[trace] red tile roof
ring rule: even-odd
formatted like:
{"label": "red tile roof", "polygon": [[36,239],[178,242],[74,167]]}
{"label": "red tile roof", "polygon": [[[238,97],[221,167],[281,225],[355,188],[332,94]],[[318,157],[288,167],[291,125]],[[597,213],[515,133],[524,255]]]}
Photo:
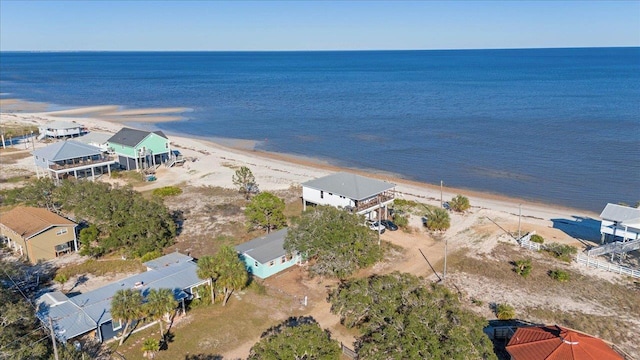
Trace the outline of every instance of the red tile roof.
{"label": "red tile roof", "polygon": [[75,226],[75,223],[45,209],[39,208],[19,206],[0,216],[0,223],[26,239],[44,230],[56,225],[66,226],[65,225]]}
{"label": "red tile roof", "polygon": [[623,357],[614,351],[605,343],[600,339],[583,334],[558,326],[547,326],[543,327],[528,327],[518,328],[506,347],[513,360],[623,360]]}

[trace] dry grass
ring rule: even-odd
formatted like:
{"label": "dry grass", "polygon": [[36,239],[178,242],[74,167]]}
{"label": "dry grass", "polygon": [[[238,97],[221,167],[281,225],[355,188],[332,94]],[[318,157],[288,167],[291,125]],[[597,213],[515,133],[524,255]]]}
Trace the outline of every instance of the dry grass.
{"label": "dry grass", "polygon": [[15,164],[22,159],[27,158],[32,156],[29,151],[25,151],[21,152],[11,151],[15,149],[9,149],[5,150],[0,150],[0,164],[4,165]]}
{"label": "dry grass", "polygon": [[[517,306],[517,316],[525,320],[569,327],[594,335],[615,343],[630,353],[638,353],[640,349],[634,342],[640,318],[640,291],[630,279],[623,279],[613,282],[586,275],[577,271],[570,265],[540,253],[522,249],[515,245],[502,243],[497,245],[489,255],[471,256],[468,249],[462,250],[450,255],[448,259],[448,265],[451,272],[463,273],[472,279],[468,283],[482,284],[488,288],[501,289],[500,292],[511,292],[519,294],[530,294],[523,303],[528,305]],[[526,279],[514,272],[511,262],[526,258],[531,259],[533,267],[531,273]],[[561,269],[570,274],[570,280],[566,282],[559,282],[552,279],[547,272],[553,269]],[[488,292],[475,300],[487,303],[492,302],[495,294]],[[518,305],[519,300],[514,297],[512,305]]]}
{"label": "dry grass", "polygon": [[[172,340],[168,345],[168,349],[157,353],[156,359],[184,359],[187,354],[201,354],[211,356],[205,358],[211,358],[215,355],[220,355],[235,349],[239,346],[248,342],[252,343],[257,340],[264,331],[291,315],[291,308],[295,305],[290,297],[260,287],[251,287],[236,296],[232,296],[226,307],[219,305],[201,307],[188,311],[187,317],[181,320],[171,328]],[[156,325],[131,336],[118,351],[128,359],[142,359],[142,344],[145,338],[154,337],[159,337],[159,329]],[[110,345],[116,348],[117,342]]]}
{"label": "dry grass", "polygon": [[74,276],[88,274],[92,274],[96,276],[103,276],[113,274],[117,274],[138,272],[142,272],[147,269],[141,264],[139,260],[123,260],[119,259],[107,260],[109,259],[101,260],[94,260],[92,259],[80,264],[67,265],[63,268],[57,270],[56,274],[63,274],[70,278]]}

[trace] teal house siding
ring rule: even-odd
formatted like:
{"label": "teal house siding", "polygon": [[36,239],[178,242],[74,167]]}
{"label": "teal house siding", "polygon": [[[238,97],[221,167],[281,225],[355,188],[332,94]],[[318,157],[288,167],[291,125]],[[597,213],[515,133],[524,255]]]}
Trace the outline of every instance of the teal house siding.
{"label": "teal house siding", "polygon": [[277,273],[287,269],[301,261],[301,257],[298,253],[292,254],[287,254],[283,246],[288,229],[285,228],[239,245],[235,247],[238,252],[240,257],[244,262],[248,271],[255,276],[262,279],[267,278]]}
{"label": "teal house siding", "polygon": [[122,128],[119,132],[112,136],[108,141],[108,147],[118,155],[118,161],[121,167],[130,170],[134,170],[149,167],[166,162],[170,157],[170,143],[168,138],[161,131],[151,132],[127,128]]}

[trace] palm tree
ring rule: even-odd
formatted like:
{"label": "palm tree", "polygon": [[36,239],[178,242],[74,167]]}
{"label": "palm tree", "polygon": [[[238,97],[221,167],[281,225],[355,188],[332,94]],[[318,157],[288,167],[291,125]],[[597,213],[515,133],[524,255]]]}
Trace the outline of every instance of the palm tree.
{"label": "palm tree", "polygon": [[450,220],[448,212],[445,210],[440,208],[436,208],[428,212],[426,226],[431,230],[447,230],[450,226]]}
{"label": "palm tree", "polygon": [[167,314],[168,314],[176,308],[178,304],[174,297],[173,292],[169,289],[164,288],[162,289],[151,289],[147,296],[147,301],[145,304],[145,313],[153,319],[158,321],[160,328],[160,335],[164,338],[163,320],[161,319]]}
{"label": "palm tree", "polygon": [[463,212],[470,208],[470,203],[468,198],[462,195],[459,194],[453,198],[452,199],[449,203],[451,208],[452,209],[457,212]]}
{"label": "palm tree", "polygon": [[111,302],[111,315],[113,319],[117,319],[121,324],[124,323],[125,325],[119,344],[122,345],[127,334],[127,331],[131,322],[140,318],[143,313],[142,303],[143,297],[139,291],[131,289],[123,289],[116,292]]}
{"label": "palm tree", "polygon": [[210,280],[211,299],[213,305],[215,301],[214,282],[218,275],[216,271],[215,260],[212,256],[203,256],[197,262],[198,267],[197,272],[198,277],[202,279],[206,279]]}
{"label": "palm tree", "polygon": [[142,349],[143,351],[143,357],[151,359],[155,358],[155,354],[160,348],[160,344],[158,340],[154,338],[147,338],[143,343]]}
{"label": "palm tree", "polygon": [[216,280],[216,284],[223,289],[224,298],[223,299],[223,305],[224,307],[234,290],[239,290],[245,287],[248,281],[248,273],[244,263],[239,257],[235,249],[229,246],[223,246],[214,257],[216,272],[218,276]]}

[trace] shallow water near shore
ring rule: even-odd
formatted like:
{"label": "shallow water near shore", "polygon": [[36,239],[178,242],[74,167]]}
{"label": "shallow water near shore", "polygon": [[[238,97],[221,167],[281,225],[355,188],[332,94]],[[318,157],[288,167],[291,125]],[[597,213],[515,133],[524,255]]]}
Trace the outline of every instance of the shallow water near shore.
{"label": "shallow water near shore", "polygon": [[249,140],[257,149],[320,159],[341,166],[390,172],[408,179],[482,191],[553,203],[599,212],[607,202],[636,203],[640,198],[640,48],[608,48],[600,49],[548,49],[526,50],[235,53],[231,52],[191,53],[0,53],[0,82],[4,96],[57,104],[55,108],[117,104],[126,108],[189,108],[193,111],[178,114],[183,120],[152,125],[164,131],[218,141],[222,138]]}

